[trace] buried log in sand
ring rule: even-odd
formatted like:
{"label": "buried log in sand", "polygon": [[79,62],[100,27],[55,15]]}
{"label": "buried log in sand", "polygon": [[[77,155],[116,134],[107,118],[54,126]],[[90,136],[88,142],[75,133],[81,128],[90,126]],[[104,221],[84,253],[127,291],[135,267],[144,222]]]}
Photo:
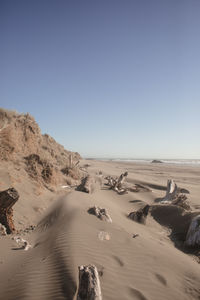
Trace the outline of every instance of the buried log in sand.
{"label": "buried log in sand", "polygon": [[197,215],[197,216],[193,218],[189,227],[186,238],[185,245],[188,246],[192,247],[196,246],[200,246],[200,215]]}
{"label": "buried log in sand", "polygon": [[112,220],[106,209],[95,206],[90,208],[89,207],[88,213],[91,214],[95,215],[95,216],[101,220],[108,221],[106,222],[112,223]]}
{"label": "buried log in sand", "polygon": [[93,177],[89,175],[87,176],[84,178],[83,178],[81,183],[77,188],[77,190],[87,193],[92,193],[93,191],[95,182]]}
{"label": "buried log in sand", "polygon": [[98,272],[96,266],[92,265],[87,265],[89,266],[80,266],[79,269],[79,285],[78,289],[77,300],[102,300],[101,290],[99,277]]}
{"label": "buried log in sand", "polygon": [[148,204],[146,205],[138,210],[138,211],[132,212],[128,215],[128,219],[129,218],[137,222],[142,224],[146,224],[146,220],[149,210],[150,206]]}
{"label": "buried log in sand", "polygon": [[0,223],[5,226],[7,233],[9,234],[16,230],[15,229],[15,228],[13,220],[13,211],[12,206],[16,203],[19,198],[19,195],[16,189],[12,188],[7,189],[7,190],[0,192]]}

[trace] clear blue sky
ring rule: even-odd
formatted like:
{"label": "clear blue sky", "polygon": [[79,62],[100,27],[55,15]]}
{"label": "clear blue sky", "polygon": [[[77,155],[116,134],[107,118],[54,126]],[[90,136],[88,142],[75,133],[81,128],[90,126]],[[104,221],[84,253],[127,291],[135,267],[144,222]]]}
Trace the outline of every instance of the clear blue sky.
{"label": "clear blue sky", "polygon": [[28,112],[33,115],[40,126],[43,133],[48,133],[68,149],[80,152],[84,156],[152,158],[200,158],[200,0],[194,0],[38,0],[0,0],[0,106],[20,112]]}

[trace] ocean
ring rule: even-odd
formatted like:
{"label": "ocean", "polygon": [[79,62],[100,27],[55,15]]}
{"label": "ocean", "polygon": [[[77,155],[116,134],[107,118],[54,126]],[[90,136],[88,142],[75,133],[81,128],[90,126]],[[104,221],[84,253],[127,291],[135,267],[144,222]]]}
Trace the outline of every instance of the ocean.
{"label": "ocean", "polygon": [[[200,159],[156,159],[157,160],[162,161],[160,162],[168,164],[185,165],[196,166],[200,166]],[[154,159],[143,159],[125,158],[94,158],[94,159],[106,161],[113,161],[130,162],[145,163],[152,163],[152,162]]]}

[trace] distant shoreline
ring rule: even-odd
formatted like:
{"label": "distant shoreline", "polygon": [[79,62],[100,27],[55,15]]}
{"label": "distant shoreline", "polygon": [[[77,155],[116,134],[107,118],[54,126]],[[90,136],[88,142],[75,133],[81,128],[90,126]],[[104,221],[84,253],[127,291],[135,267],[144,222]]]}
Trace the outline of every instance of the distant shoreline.
{"label": "distant shoreline", "polygon": [[[152,163],[153,160],[158,160],[156,159],[145,159],[123,158],[94,158],[90,157],[88,158],[84,157],[84,159],[89,160],[106,161],[123,162],[133,162],[146,164],[147,162],[148,164]],[[168,164],[183,165],[196,166],[200,166],[200,159],[157,159],[163,163]]]}

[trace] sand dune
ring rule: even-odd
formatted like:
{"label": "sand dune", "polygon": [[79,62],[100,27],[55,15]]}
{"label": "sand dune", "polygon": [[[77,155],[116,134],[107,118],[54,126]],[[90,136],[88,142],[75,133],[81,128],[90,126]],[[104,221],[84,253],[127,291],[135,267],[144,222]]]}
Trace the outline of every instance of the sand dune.
{"label": "sand dune", "polygon": [[[132,299],[171,299],[200,299],[200,268],[194,256],[185,253],[176,248],[169,236],[170,232],[168,225],[162,217],[162,213],[157,211],[154,216],[148,216],[146,225],[139,224],[126,217],[130,212],[137,209],[146,203],[153,204],[156,197],[162,197],[165,193],[166,179],[173,176],[181,186],[190,190],[190,200],[193,205],[200,205],[198,181],[199,177],[198,169],[188,167],[184,169],[172,166],[141,166],[124,163],[117,163],[90,161],[89,172],[94,175],[101,170],[104,174],[119,175],[121,171],[129,170],[128,183],[142,183],[152,187],[152,192],[129,193],[124,195],[119,195],[104,185],[95,189],[94,193],[90,194],[75,191],[63,196],[58,196],[38,224],[37,230],[24,236],[34,247],[28,251],[12,250],[16,245],[10,236],[0,238],[5,250],[1,254],[1,263],[0,299],[76,299],[78,280],[78,266],[82,265],[93,264],[97,267],[100,277],[103,299],[117,299],[121,300]],[[104,222],[95,216],[88,213],[88,209],[95,205],[107,209],[113,223]],[[173,223],[180,222],[177,216],[168,211],[169,216],[173,216]],[[134,239],[133,234],[139,234]]]}

